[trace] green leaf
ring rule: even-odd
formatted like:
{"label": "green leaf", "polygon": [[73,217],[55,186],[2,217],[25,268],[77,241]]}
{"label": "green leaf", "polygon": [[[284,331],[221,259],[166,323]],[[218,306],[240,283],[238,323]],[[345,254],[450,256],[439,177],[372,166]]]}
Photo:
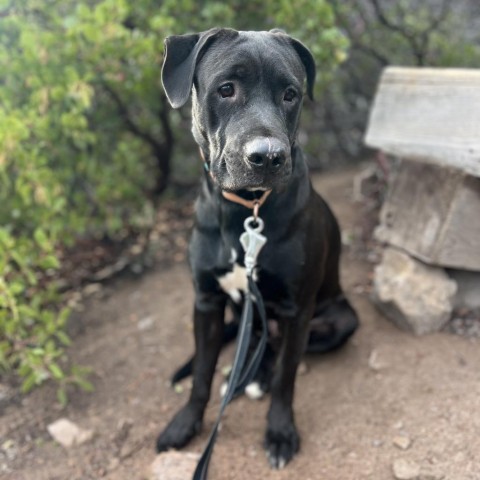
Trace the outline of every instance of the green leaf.
{"label": "green leaf", "polygon": [[75,378],[75,382],[79,387],[85,391],[89,392],[93,392],[94,391],[94,387],[92,383],[83,378]]}
{"label": "green leaf", "polygon": [[55,334],[55,335],[57,338],[63,345],[68,346],[71,344],[71,341],[67,334],[63,331],[62,330],[58,330]]}
{"label": "green leaf", "polygon": [[37,383],[36,378],[36,373],[32,371],[25,379],[22,383],[21,388],[22,392],[25,393],[29,392],[36,384]]}
{"label": "green leaf", "polygon": [[37,227],[34,233],[34,238],[37,243],[42,249],[46,251],[50,251],[51,249],[51,245],[47,236],[47,235],[44,230],[40,227]]}
{"label": "green leaf", "polygon": [[49,369],[53,375],[55,379],[59,380],[63,379],[65,375],[64,374],[61,368],[55,363],[50,363],[48,366]]}
{"label": "green leaf", "polygon": [[60,267],[60,263],[58,259],[55,255],[46,255],[48,256],[44,257],[38,262],[40,267],[45,270],[52,269],[57,269]]}
{"label": "green leaf", "polygon": [[57,399],[61,406],[63,407],[67,405],[68,401],[67,393],[66,392],[65,387],[61,387],[57,389]]}
{"label": "green leaf", "polygon": [[15,243],[13,238],[8,231],[4,228],[0,228],[0,245],[2,245],[9,249],[14,247],[14,243]]}

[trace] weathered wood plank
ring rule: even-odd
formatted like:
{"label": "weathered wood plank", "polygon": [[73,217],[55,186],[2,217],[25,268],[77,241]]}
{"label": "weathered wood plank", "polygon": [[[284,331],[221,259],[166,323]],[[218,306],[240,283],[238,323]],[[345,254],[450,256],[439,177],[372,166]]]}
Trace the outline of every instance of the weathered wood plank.
{"label": "weathered wood plank", "polygon": [[401,157],[454,167],[476,176],[480,176],[480,70],[389,67],[383,72],[370,115],[369,123],[365,139],[367,145]]}
{"label": "weathered wood plank", "polygon": [[401,248],[421,260],[433,265],[471,270],[480,270],[480,179],[466,174],[456,169],[403,160],[389,190],[388,196],[380,212],[380,224],[375,233],[378,239],[391,245]]}

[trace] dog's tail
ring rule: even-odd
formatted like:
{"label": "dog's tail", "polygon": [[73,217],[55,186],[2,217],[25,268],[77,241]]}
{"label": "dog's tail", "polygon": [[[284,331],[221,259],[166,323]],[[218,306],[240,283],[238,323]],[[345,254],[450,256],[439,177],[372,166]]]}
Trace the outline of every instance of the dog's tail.
{"label": "dog's tail", "polygon": [[[175,371],[171,378],[171,385],[173,386],[188,376],[192,375],[193,369],[193,365],[194,357],[192,356],[191,358]],[[222,342],[222,347],[226,346],[236,338],[238,331],[238,323],[235,321],[231,321],[225,325]]]}

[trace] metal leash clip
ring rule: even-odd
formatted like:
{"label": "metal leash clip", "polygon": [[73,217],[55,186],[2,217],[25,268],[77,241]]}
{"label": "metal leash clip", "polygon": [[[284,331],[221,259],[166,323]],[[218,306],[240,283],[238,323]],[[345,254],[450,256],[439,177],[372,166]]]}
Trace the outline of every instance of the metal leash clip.
{"label": "metal leash clip", "polygon": [[257,262],[257,258],[261,250],[267,241],[266,237],[260,233],[264,229],[264,224],[263,220],[257,216],[251,216],[246,219],[244,223],[245,232],[240,237],[240,241],[245,252],[245,257],[244,261],[248,277],[252,275]]}

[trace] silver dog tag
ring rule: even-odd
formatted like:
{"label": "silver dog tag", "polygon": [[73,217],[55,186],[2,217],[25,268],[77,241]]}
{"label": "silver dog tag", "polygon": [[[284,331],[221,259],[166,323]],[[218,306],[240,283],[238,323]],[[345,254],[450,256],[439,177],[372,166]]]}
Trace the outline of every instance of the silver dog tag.
{"label": "silver dog tag", "polygon": [[[245,220],[244,224],[245,232],[240,237],[240,241],[245,252],[245,259],[244,261],[246,269],[248,275],[252,275],[257,259],[259,253],[267,241],[266,237],[260,233],[264,227],[264,222],[258,217],[255,219],[252,215]],[[254,227],[251,225],[255,223],[258,224]]]}

